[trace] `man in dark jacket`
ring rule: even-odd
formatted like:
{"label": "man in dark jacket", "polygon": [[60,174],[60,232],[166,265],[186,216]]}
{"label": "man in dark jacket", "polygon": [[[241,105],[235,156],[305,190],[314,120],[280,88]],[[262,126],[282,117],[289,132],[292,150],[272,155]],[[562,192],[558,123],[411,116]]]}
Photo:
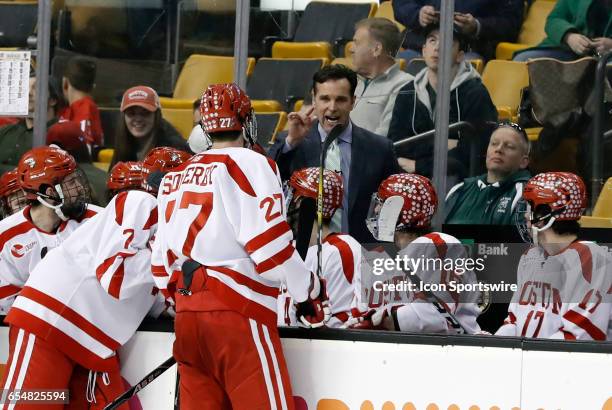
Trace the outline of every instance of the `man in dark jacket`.
{"label": "man in dark jacket", "polygon": [[[450,133],[449,138],[449,172],[461,179],[467,175],[467,167],[469,163],[470,144],[476,143],[481,162],[485,152],[489,136],[489,130],[482,126],[485,122],[497,122],[497,111],[479,75],[469,63],[464,60],[465,39],[459,33],[455,33],[452,54],[452,75],[449,123],[464,121],[472,123],[477,129],[476,138],[460,133]],[[434,129],[436,124],[434,119],[438,74],[439,30],[433,25],[427,28],[426,42],[423,48],[423,54],[427,67],[418,73],[413,81],[402,88],[397,96],[387,137],[395,141]],[[399,163],[406,172],[414,172],[431,178],[433,165],[433,139],[397,149],[396,153],[399,158]]]}
{"label": "man in dark jacket", "polygon": [[[455,7],[454,24],[458,26],[462,33],[471,39],[473,51],[487,60],[494,58],[497,43],[504,41],[514,42],[517,38],[523,21],[524,2],[520,0],[455,0]],[[424,36],[419,31],[431,24],[439,23],[439,13],[441,0],[393,0],[394,18],[407,27],[407,32],[403,47],[412,51],[415,57],[421,49],[424,41]]]}
{"label": "man in dark jacket", "polygon": [[361,243],[375,242],[365,223],[372,194],[376,192],[380,183],[392,174],[400,172],[391,142],[386,138],[379,136],[357,126],[350,121],[349,114],[355,102],[354,94],[357,83],[356,73],[347,67],[340,65],[332,65],[321,68],[313,77],[313,107],[305,113],[293,112],[289,114],[288,132],[285,138],[280,135],[275,144],[269,151],[269,156],[276,160],[283,180],[288,180],[294,171],[306,167],[319,166],[322,141],[335,126],[339,125],[344,129],[335,143],[328,150],[325,168],[341,172],[345,189],[339,221],[332,220],[332,226],[337,231],[348,233]]}
{"label": "man in dark jacket", "polygon": [[525,131],[513,123],[502,123],[491,136],[487,151],[486,161],[487,173],[477,177],[469,178],[452,188],[446,199],[447,214],[445,224],[478,224],[509,225],[513,224],[518,202],[521,198],[523,187],[531,176],[527,168],[529,161],[529,142]]}

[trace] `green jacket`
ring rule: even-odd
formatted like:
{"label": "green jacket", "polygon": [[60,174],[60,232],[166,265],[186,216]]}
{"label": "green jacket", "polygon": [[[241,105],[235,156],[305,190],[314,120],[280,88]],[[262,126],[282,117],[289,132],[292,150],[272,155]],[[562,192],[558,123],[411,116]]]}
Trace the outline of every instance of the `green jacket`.
{"label": "green jacket", "polygon": [[447,195],[446,202],[447,214],[445,224],[476,224],[499,225],[509,225],[514,224],[514,216],[517,204],[522,194],[523,187],[530,177],[530,172],[526,170],[519,170],[504,181],[492,184],[486,183],[486,174],[466,179],[461,183],[452,188]]}
{"label": "green jacket", "polygon": [[[563,38],[568,31],[580,33],[591,38],[596,36],[592,29],[587,26],[587,13],[594,0],[558,0],[554,8],[549,15],[547,19],[545,29],[547,36],[537,47],[567,47],[566,43],[562,43]],[[610,13],[606,27],[602,37],[612,37],[612,13]]]}
{"label": "green jacket", "polygon": [[[33,129],[28,129],[24,120],[17,123],[4,126],[0,130],[0,173],[14,169],[17,165],[22,155],[31,149],[33,144]],[[47,129],[58,120],[54,119],[47,123]]]}
{"label": "green jacket", "polygon": [[78,165],[85,174],[89,182],[93,194],[92,203],[104,207],[108,204],[108,193],[106,185],[108,174],[90,163],[81,162]]}

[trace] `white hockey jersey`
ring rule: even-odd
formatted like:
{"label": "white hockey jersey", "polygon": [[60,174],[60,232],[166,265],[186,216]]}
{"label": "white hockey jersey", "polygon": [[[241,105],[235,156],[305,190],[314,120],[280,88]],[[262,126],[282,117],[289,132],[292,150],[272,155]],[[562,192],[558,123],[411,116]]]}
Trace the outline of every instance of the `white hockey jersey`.
{"label": "white hockey jersey", "polygon": [[117,362],[114,352],[133,335],[155,300],[154,283],[150,267],[151,257],[149,243],[155,233],[157,221],[157,203],[152,195],[139,191],[126,191],[115,196],[104,210],[78,229],[58,247],[52,250],[34,269],[6,318],[7,322],[43,338],[76,362],[89,370],[106,371],[116,369]]}
{"label": "white hockey jersey", "polygon": [[[206,278],[206,287],[230,309],[271,326],[277,323],[277,298],[280,285],[284,283],[295,300],[302,302],[307,299],[310,282],[310,273],[292,244],[292,233],[286,221],[286,211],[280,176],[274,162],[259,154],[244,148],[211,149],[195,156],[176,171],[168,173],[163,179],[158,198],[160,218],[158,232],[153,248],[153,270],[159,289],[172,294],[173,282],[184,261],[191,258],[203,265]],[[198,309],[197,305],[185,307],[198,298],[194,296],[177,305],[177,311]]]}
{"label": "white hockey jersey", "polygon": [[[475,333],[481,330],[476,320],[480,312],[477,303],[479,293],[459,294],[451,290],[450,283],[476,283],[476,277],[473,271],[458,272],[448,269],[439,269],[433,261],[456,261],[467,256],[463,247],[457,239],[450,235],[444,233],[432,232],[416,239],[397,253],[401,260],[408,261],[410,270],[414,271],[413,281],[408,279],[405,272],[398,270],[388,272],[387,276],[391,277],[390,282],[397,284],[402,280],[419,286],[417,276],[424,284],[443,285],[441,289],[432,292],[443,301],[439,304],[455,316],[468,333]],[[396,328],[402,331],[425,333],[454,333],[455,331],[423,292],[408,290],[385,292],[375,289],[371,286],[372,276],[365,282],[368,287],[368,308],[378,308],[385,307],[394,319]],[[371,250],[368,255],[369,260],[389,258],[387,254],[381,250],[377,252]]]}
{"label": "white hockey jersey", "polygon": [[88,204],[85,215],[78,220],[72,219],[62,222],[54,233],[45,232],[36,227],[32,222],[30,215],[30,206],[0,221],[0,314],[6,315],[13,303],[15,298],[28,278],[31,272],[45,254],[68,238],[72,232],[82,224],[103,209],[94,205]]}
{"label": "white hockey jersey", "polygon": [[606,340],[611,314],[610,294],[612,275],[610,255],[605,249],[591,242],[576,241],[556,255],[547,255],[542,247],[533,247],[520,259],[517,274],[518,289],[515,293],[509,307],[508,317],[495,335],[574,340]]}
{"label": "white hockey jersey", "polygon": [[[349,235],[345,234],[331,233],[322,242],[322,260],[321,275],[325,279],[332,317],[326,324],[327,327],[339,327],[351,317],[354,312],[352,310],[355,306],[360,305],[361,297],[361,264],[362,258],[361,245]],[[295,314],[295,308],[292,300],[282,288],[279,298],[279,325],[297,326],[298,324]],[[307,267],[313,272],[317,271],[318,256],[317,251],[317,245],[309,247],[305,262]]]}

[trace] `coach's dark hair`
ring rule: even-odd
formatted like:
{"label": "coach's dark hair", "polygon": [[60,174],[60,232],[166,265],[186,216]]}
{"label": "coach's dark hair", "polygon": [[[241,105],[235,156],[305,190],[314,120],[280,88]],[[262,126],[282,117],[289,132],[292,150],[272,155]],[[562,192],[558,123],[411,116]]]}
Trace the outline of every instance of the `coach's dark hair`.
{"label": "coach's dark hair", "polygon": [[355,90],[357,86],[357,73],[345,65],[339,64],[329,65],[322,68],[313,75],[313,91],[315,96],[317,93],[317,84],[321,84],[331,80],[336,80],[347,79],[350,85],[350,93],[352,97],[355,93]]}
{"label": "coach's dark hair", "polygon": [[580,232],[580,225],[578,221],[574,220],[564,220],[560,221],[556,221],[552,224],[551,228],[556,234],[561,235],[574,235],[578,236]]}
{"label": "coach's dark hair", "polygon": [[68,62],[63,76],[66,77],[70,83],[72,87],[80,91],[88,93],[92,91],[94,85],[96,73],[96,63],[92,60],[81,57],[73,57]]}

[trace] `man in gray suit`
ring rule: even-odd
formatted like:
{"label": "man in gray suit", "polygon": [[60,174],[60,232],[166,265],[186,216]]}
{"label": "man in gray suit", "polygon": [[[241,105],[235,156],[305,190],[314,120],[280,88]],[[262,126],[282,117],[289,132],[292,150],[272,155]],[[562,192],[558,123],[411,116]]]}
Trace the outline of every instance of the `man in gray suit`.
{"label": "man in gray suit", "polygon": [[357,126],[350,121],[349,114],[353,107],[355,100],[354,94],[357,83],[357,77],[354,71],[342,65],[325,66],[313,76],[313,108],[303,113],[293,112],[289,114],[289,128],[285,137],[279,136],[275,144],[269,151],[269,156],[277,161],[283,180],[288,180],[294,171],[306,167],[319,166],[321,146],[327,135],[338,124],[344,129],[337,140],[337,144],[332,144],[327,155],[326,168],[341,172],[345,189],[341,216],[337,222],[337,231],[348,233],[362,243],[375,242],[365,224],[372,194],[377,191],[380,183],[391,174],[401,172],[396,159],[391,141]]}

